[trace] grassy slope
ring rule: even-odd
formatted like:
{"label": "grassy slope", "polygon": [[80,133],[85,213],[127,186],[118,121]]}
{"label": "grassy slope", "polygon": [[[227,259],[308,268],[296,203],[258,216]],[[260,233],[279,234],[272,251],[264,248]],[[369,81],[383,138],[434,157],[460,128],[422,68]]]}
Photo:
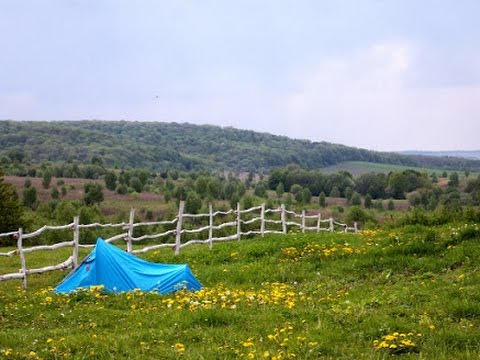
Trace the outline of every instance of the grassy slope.
{"label": "grassy slope", "polygon": [[[446,170],[442,170],[431,168],[426,168],[406,166],[390,164],[384,164],[367,162],[357,161],[348,161],[333,165],[328,167],[322,168],[322,172],[330,173],[334,173],[343,170],[349,171],[351,173],[355,176],[367,173],[375,172],[379,173],[400,172],[409,169],[415,170],[421,172],[426,172],[429,174],[436,173],[437,176],[441,176],[441,174]],[[471,173],[470,176],[477,176],[477,173]]]}
{"label": "grassy slope", "polygon": [[[212,251],[202,246],[186,247],[178,258],[167,250],[149,253],[145,256],[149,261],[189,263],[198,278],[210,291],[197,294],[184,293],[167,296],[144,294],[103,295],[96,292],[69,297],[57,296],[43,289],[56,284],[65,274],[59,272],[30,276],[28,292],[18,290],[18,281],[0,282],[0,356],[12,353],[17,358],[100,358],[159,359],[272,358],[279,355],[307,359],[390,359],[388,349],[375,350],[372,342],[397,331],[413,339],[417,353],[402,354],[400,358],[443,359],[477,359],[480,354],[480,299],[478,259],[480,255],[480,229],[472,225],[460,229],[410,227],[388,232],[384,231],[366,232],[360,235],[330,234],[317,234],[278,236],[215,245]],[[0,258],[2,272],[16,271],[19,266],[16,259]],[[26,261],[35,261],[38,266],[60,253],[44,252],[41,258],[33,255]]]}

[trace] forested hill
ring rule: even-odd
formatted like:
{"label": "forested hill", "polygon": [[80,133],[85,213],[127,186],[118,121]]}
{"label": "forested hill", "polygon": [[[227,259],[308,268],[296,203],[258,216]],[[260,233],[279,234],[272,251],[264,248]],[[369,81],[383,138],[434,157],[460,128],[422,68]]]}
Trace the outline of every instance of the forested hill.
{"label": "forested hill", "polygon": [[358,161],[459,170],[480,171],[480,161],[456,158],[436,157],[377,152],[324,142],[313,142],[251,131],[213,126],[157,122],[91,121],[74,121],[48,122],[26,121],[0,121],[0,161],[39,164],[44,162],[75,161],[90,161],[94,155],[101,158],[106,166],[114,166],[128,168],[146,168],[156,171],[162,171],[172,167],[181,170],[203,169],[208,170],[223,170],[267,172],[273,168],[295,163],[304,168],[320,168],[346,161]]}

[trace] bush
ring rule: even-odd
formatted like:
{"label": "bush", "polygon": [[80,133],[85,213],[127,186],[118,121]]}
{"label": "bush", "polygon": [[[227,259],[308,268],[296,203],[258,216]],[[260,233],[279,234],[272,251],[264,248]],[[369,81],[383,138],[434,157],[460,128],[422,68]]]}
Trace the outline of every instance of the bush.
{"label": "bush", "polygon": [[350,224],[355,222],[364,224],[366,222],[372,222],[376,223],[376,221],[374,217],[368,212],[358,206],[353,206],[348,209],[346,217],[346,222]]}

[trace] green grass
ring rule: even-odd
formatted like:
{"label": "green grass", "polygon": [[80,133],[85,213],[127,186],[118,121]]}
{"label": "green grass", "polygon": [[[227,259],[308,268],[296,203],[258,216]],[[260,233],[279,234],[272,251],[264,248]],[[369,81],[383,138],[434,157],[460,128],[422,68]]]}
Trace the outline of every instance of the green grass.
{"label": "green grass", "polygon": [[[54,295],[46,289],[57,284],[66,274],[59,271],[28,277],[28,291],[19,290],[20,281],[0,282],[0,358],[87,359],[226,359],[245,358],[348,359],[477,359],[480,355],[480,292],[479,285],[480,231],[476,225],[429,228],[413,226],[392,230],[367,231],[360,235],[344,234],[296,234],[285,236],[273,236],[216,244],[210,252],[207,246],[193,246],[182,249],[181,256],[174,256],[170,250],[161,250],[148,253],[143,257],[150,261],[169,263],[188,263],[207,290],[197,293],[180,293],[164,296],[140,293],[113,295],[95,291],[69,296]],[[394,349],[374,349],[374,341],[388,335],[404,340],[396,332],[412,339],[414,346],[408,346],[403,354]],[[59,251],[30,254],[26,263],[38,266],[64,260],[70,253],[67,248]],[[0,258],[1,273],[19,270],[18,259]]]}
{"label": "green grass", "polygon": [[[322,171],[328,173],[335,173],[342,170],[345,170],[356,176],[367,173],[375,172],[379,173],[400,172],[409,169],[415,170],[421,172],[426,172],[429,174],[435,173],[438,177],[445,171],[444,169],[426,168],[406,166],[389,164],[384,164],[367,162],[357,161],[349,161],[347,162],[342,162],[338,164],[323,168],[322,167]],[[477,176],[477,173],[471,173],[470,176]],[[447,170],[448,174],[452,171]]]}

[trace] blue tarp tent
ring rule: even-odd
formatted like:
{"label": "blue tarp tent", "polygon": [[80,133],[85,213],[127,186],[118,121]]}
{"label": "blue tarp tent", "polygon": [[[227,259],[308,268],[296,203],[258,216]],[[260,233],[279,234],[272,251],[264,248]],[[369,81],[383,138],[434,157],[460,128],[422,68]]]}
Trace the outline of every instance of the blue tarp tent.
{"label": "blue tarp tent", "polygon": [[87,288],[94,286],[103,285],[106,291],[115,292],[127,292],[136,289],[147,292],[157,292],[163,294],[173,292],[181,288],[193,291],[200,290],[202,286],[192,273],[188,265],[164,264],[151,263],[123,251],[99,238],[94,249],[82,263],[74,270],[53,290],[57,293],[69,293],[80,288]]}

